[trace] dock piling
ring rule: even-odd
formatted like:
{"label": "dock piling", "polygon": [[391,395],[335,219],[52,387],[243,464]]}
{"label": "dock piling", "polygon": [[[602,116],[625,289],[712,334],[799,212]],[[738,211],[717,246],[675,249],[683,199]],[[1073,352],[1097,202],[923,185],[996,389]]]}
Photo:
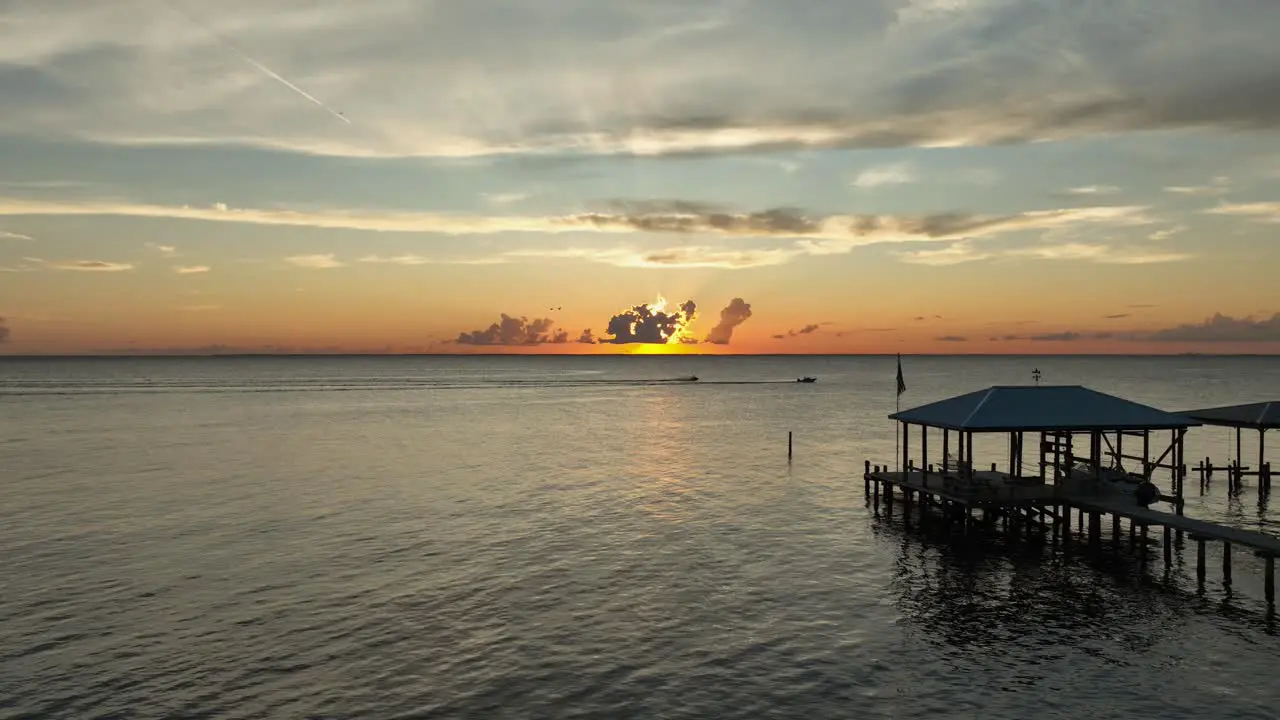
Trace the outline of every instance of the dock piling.
{"label": "dock piling", "polygon": [[1197,579],[1199,589],[1203,592],[1206,578],[1206,539],[1202,537],[1196,537],[1197,543]]}
{"label": "dock piling", "polygon": [[1232,547],[1230,542],[1224,541],[1223,544],[1223,584],[1225,588],[1230,588],[1232,584],[1232,567],[1231,565]]}

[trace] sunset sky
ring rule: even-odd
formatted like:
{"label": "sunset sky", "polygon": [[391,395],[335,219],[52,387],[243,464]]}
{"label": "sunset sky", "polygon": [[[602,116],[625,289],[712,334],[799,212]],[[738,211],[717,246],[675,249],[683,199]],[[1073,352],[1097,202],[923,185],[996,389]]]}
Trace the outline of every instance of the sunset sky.
{"label": "sunset sky", "polygon": [[[707,0],[111,0],[0,0],[0,353],[325,352],[1119,352],[1280,352],[1280,3],[1275,0]],[[669,314],[646,321],[617,315],[661,297]]]}

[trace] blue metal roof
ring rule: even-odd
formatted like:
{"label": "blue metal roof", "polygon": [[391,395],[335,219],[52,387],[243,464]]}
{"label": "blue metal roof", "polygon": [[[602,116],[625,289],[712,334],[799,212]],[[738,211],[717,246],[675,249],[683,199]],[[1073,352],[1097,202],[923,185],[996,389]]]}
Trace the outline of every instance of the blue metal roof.
{"label": "blue metal roof", "polygon": [[990,388],[939,401],[892,414],[889,419],[934,427],[980,432],[1058,430],[1131,430],[1183,428],[1200,425],[1196,420],[1079,386],[995,386]]}
{"label": "blue metal roof", "polygon": [[1204,424],[1233,427],[1245,427],[1259,429],[1280,429],[1280,401],[1273,401],[1202,409],[1181,412],[1179,414],[1199,420]]}

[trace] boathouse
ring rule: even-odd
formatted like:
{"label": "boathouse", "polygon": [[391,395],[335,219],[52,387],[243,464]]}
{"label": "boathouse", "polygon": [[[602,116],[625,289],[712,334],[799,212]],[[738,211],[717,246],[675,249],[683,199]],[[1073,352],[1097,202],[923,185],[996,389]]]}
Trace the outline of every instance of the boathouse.
{"label": "boathouse", "polygon": [[[923,514],[932,505],[941,506],[945,520],[962,520],[966,536],[977,522],[973,512],[980,511],[984,525],[1001,518],[1007,527],[1022,524],[1029,536],[1036,525],[1044,534],[1051,519],[1053,543],[1067,543],[1072,535],[1072,510],[1079,511],[1079,531],[1086,532],[1090,546],[1099,545],[1103,515],[1111,515],[1114,546],[1119,544],[1122,518],[1128,520],[1131,542],[1146,558],[1148,527],[1162,527],[1165,567],[1172,565],[1175,531],[1180,539],[1185,531],[1197,544],[1197,577],[1204,587],[1206,540],[1223,543],[1223,585],[1231,585],[1231,546],[1246,546],[1264,559],[1266,599],[1274,607],[1274,558],[1280,554],[1280,538],[1261,532],[1230,527],[1183,516],[1186,467],[1183,455],[1185,433],[1203,422],[1185,413],[1171,413],[1082,386],[1031,386],[995,386],[888,415],[901,429],[896,466],[865,464],[864,481],[868,503],[879,507],[882,499],[891,514],[895,490],[901,493],[908,515],[915,499]],[[986,465],[975,458],[974,435],[1004,436],[1007,442],[1001,460]],[[1158,501],[1171,504],[1173,513],[1149,507]],[[1156,482],[1168,482],[1170,494],[1159,491]]]}
{"label": "boathouse", "polygon": [[[1280,428],[1280,401],[1273,401],[1198,409],[1177,413],[1196,420],[1205,425],[1235,428],[1236,459],[1234,464],[1227,467],[1229,482],[1238,489],[1242,476],[1255,476],[1259,478],[1259,489],[1269,492],[1272,476],[1265,454],[1265,434],[1267,430]],[[1244,428],[1258,431],[1258,461],[1256,469],[1252,470],[1243,464],[1241,435]],[[1202,477],[1201,482],[1205,483],[1214,469],[1207,457],[1199,467]]]}
{"label": "boathouse", "polygon": [[[959,494],[977,499],[1048,500],[1066,491],[1074,494],[1104,481],[1134,484],[1152,480],[1158,470],[1169,470],[1177,513],[1182,509],[1180,474],[1184,434],[1188,428],[1201,424],[1196,420],[1080,386],[997,386],[894,413],[888,417],[901,424],[900,475],[928,484],[934,478]],[[974,434],[1007,435],[1007,454],[987,470],[974,459]],[[930,435],[940,433],[940,454],[930,456]],[[918,452],[913,452],[913,436],[918,432]],[[1033,441],[1029,455],[1026,442],[1030,434]]]}

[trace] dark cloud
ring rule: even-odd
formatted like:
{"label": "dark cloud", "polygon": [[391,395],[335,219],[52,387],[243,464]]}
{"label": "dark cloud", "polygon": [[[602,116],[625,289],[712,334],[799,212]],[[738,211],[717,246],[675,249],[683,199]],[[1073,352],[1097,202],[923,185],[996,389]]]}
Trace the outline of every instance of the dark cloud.
{"label": "dark cloud", "polygon": [[7,325],[7,321],[5,317],[0,317],[0,343],[7,342],[11,333],[10,329]]}
{"label": "dark cloud", "polygon": [[937,338],[938,341],[947,342],[967,342],[969,337],[962,336],[948,335],[946,336],[942,336]]}
{"label": "dark cloud", "polygon": [[1130,313],[1118,313],[1116,314],[1109,314],[1104,316],[1104,319],[1120,319],[1130,317]]}
{"label": "dark cloud", "polygon": [[568,341],[568,333],[564,331],[553,331],[554,322],[549,318],[536,318],[531,321],[525,317],[513,317],[503,313],[499,321],[492,324],[486,329],[460,333],[454,341],[459,344],[494,346],[521,346],[564,343]]}
{"label": "dark cloud", "polygon": [[1069,342],[1079,340],[1082,336],[1080,333],[1072,331],[1065,331],[1067,332],[1049,333],[1029,336],[1027,339],[1039,342]]}
{"label": "dark cloud", "polygon": [[1218,313],[1200,323],[1184,324],[1169,328],[1155,331],[1147,336],[1148,340],[1158,342],[1210,343],[1217,342],[1280,342],[1280,313],[1273,314],[1270,318],[1256,320],[1251,317],[1236,318]]}
{"label": "dark cloud", "polygon": [[602,228],[623,228],[656,233],[681,233],[714,232],[727,235],[756,236],[803,236],[817,234],[823,228],[823,218],[807,218],[800,210],[793,208],[777,208],[751,213],[733,213],[709,204],[679,200],[631,202],[616,200],[608,203],[608,212],[583,213],[564,218],[563,222]]}
{"label": "dark cloud", "polygon": [[600,338],[597,342],[612,344],[629,344],[633,343],[662,344],[687,341],[682,330],[696,317],[696,306],[693,300],[689,300],[681,304],[678,309],[668,312],[665,308],[665,300],[659,299],[658,303],[637,305],[614,316],[609,320],[605,333],[611,338]]}
{"label": "dark cloud", "polygon": [[592,330],[588,328],[583,330],[576,342],[582,344],[594,344],[598,341],[594,336]]}
{"label": "dark cloud", "polygon": [[729,344],[735,329],[752,316],[751,306],[741,298],[733,298],[727,306],[721,310],[719,323],[707,334],[705,341],[712,344],[725,345]]}
{"label": "dark cloud", "polygon": [[818,331],[822,325],[831,323],[816,323],[814,324],[808,324],[798,329],[793,329],[789,330],[785,333],[776,334],[772,336],[775,339],[785,339],[798,336],[812,334]]}

